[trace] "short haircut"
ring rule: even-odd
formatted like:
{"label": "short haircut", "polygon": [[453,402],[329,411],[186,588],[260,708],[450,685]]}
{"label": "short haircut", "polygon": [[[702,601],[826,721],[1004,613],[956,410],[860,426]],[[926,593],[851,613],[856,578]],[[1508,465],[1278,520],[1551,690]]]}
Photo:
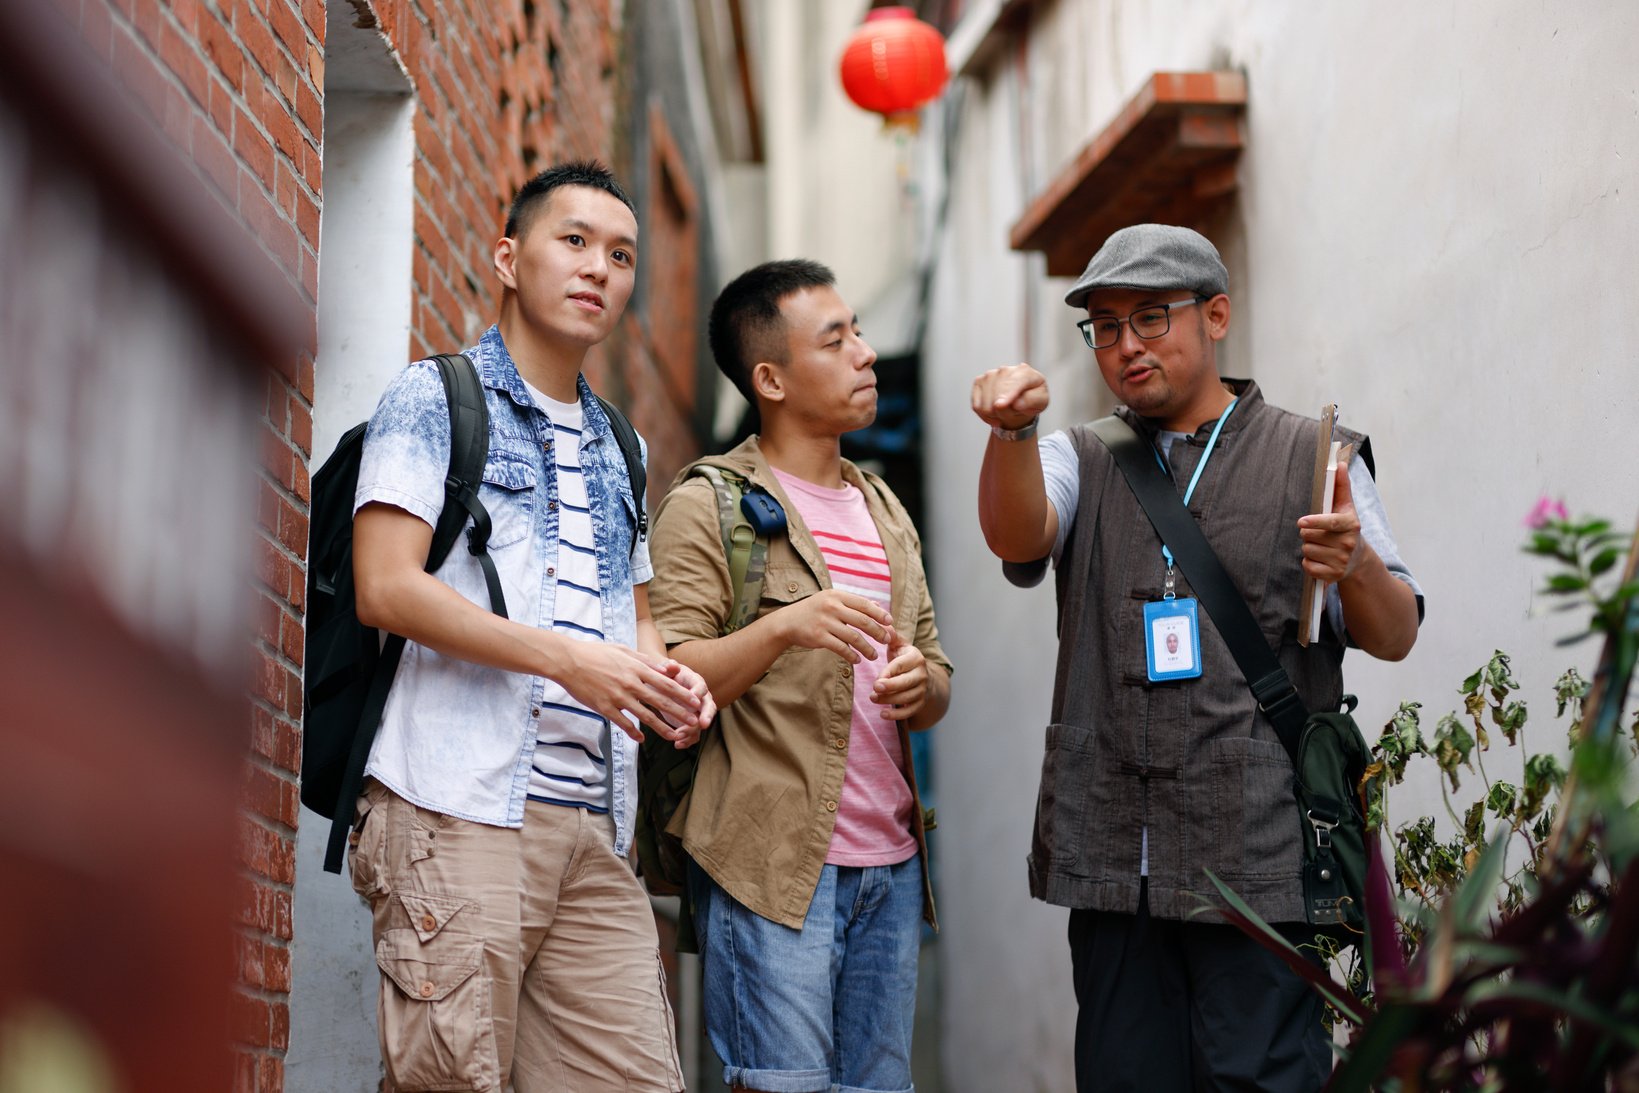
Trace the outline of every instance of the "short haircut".
{"label": "short haircut", "polygon": [[530,221],[556,188],[569,185],[586,187],[603,191],[617,198],[636,216],[635,206],[611,171],[597,160],[579,160],[556,165],[537,174],[519,189],[511,204],[504,232],[505,237],[518,238],[528,229]]}
{"label": "short haircut", "polygon": [[805,258],[767,262],[743,273],[723,289],[712,306],[709,324],[709,344],[718,367],[755,409],[758,405],[750,371],[758,361],[785,362],[788,345],[780,303],[787,297],[804,290],[835,286],[834,272],[822,264]]}

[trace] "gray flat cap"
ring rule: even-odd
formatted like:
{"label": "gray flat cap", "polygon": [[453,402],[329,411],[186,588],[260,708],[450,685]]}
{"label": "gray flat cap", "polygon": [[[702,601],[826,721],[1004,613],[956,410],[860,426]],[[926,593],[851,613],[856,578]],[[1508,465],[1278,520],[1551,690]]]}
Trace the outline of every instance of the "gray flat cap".
{"label": "gray flat cap", "polygon": [[1097,252],[1064,300],[1070,307],[1081,308],[1092,291],[1109,288],[1167,291],[1188,289],[1209,297],[1228,292],[1228,273],[1214,245],[1196,231],[1181,227],[1157,224],[1139,224],[1114,232]]}

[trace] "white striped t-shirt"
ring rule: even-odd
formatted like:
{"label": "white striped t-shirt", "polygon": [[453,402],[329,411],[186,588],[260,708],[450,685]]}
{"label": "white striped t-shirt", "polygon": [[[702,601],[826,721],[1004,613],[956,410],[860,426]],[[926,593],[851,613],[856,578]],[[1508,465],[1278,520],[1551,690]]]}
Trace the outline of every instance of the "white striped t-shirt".
{"label": "white striped t-shirt", "polygon": [[[578,640],[603,641],[600,585],[588,497],[580,461],[583,416],[581,404],[558,402],[526,383],[532,397],[552,421],[551,453],[556,463],[559,528],[557,558],[547,560],[547,575],[555,577],[553,631]],[[570,695],[558,682],[546,678],[537,723],[537,741],[527,795],[529,800],[602,812],[608,812],[607,727],[605,720]],[[538,498],[545,499],[545,489],[538,489]]]}

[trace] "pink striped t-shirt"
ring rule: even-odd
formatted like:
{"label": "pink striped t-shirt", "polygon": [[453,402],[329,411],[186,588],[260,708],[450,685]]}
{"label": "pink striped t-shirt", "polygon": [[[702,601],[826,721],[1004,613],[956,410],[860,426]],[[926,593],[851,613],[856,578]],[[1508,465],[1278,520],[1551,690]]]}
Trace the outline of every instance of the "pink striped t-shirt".
{"label": "pink striped t-shirt", "polygon": [[[847,866],[897,865],[917,851],[911,827],[912,794],[902,771],[903,756],[896,722],[880,717],[884,707],[871,701],[871,694],[887,662],[885,646],[874,642],[878,658],[855,665],[853,707],[846,770],[826,863]],[[775,475],[820,548],[834,588],[866,597],[890,610],[891,577],[886,554],[862,493],[851,484],[837,490],[812,484],[775,469]]]}

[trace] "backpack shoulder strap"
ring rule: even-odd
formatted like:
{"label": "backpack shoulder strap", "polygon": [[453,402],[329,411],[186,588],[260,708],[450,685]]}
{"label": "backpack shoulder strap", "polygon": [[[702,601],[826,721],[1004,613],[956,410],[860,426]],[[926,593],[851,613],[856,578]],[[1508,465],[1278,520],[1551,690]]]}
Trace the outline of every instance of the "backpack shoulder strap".
{"label": "backpack shoulder strap", "polygon": [[648,531],[648,518],[646,508],[646,475],[638,435],[628,419],[620,409],[600,396],[594,395],[607,416],[616,441],[625,462],[635,504],[637,527],[633,542],[634,553],[638,542],[646,540]]}
{"label": "backpack shoulder strap", "polygon": [[[474,521],[468,537],[470,551],[477,556],[484,571],[493,611],[505,619],[507,612],[498,574],[486,548],[492,524],[477,495],[488,450],[489,418],[481,380],[472,361],[465,354],[434,356],[448,400],[451,429],[450,469],[445,483],[445,502],[435,526],[425,569],[430,574],[445,561],[469,515]],[[324,870],[339,874],[352,817],[352,803],[361,789],[365,767],[406,642],[401,635],[388,634],[380,651],[349,752],[325,853]]]}
{"label": "backpack shoulder strap", "polygon": [[[744,501],[751,488],[747,480],[739,474],[710,464],[698,464],[688,474],[706,478],[712,486],[717,505],[721,536],[729,570],[730,584],[736,596],[723,633],[733,633],[753,620],[760,603],[765,574],[768,536],[757,532],[745,510]],[[758,490],[759,496],[777,510],[780,506],[770,495]]]}
{"label": "backpack shoulder strap", "polygon": [[463,354],[442,354],[435,357],[449,402],[451,446],[449,472],[445,483],[446,501],[434,530],[426,567],[428,573],[437,569],[448,555],[469,515],[474,523],[468,532],[468,551],[477,557],[483,570],[493,612],[507,618],[504,596],[493,560],[486,550],[492,528],[489,515],[479,500],[479,491],[489,446],[489,417],[482,383],[474,363]]}

